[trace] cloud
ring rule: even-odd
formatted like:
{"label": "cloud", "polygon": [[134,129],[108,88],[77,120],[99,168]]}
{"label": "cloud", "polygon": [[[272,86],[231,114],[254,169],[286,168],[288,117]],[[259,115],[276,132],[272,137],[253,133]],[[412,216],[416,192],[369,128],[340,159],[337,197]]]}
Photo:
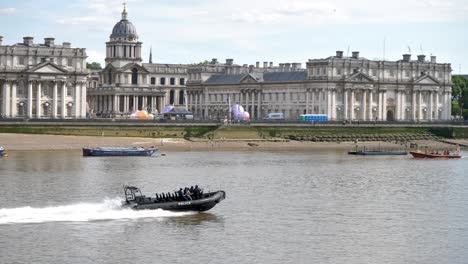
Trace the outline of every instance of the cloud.
{"label": "cloud", "polygon": [[11,14],[16,12],[16,8],[0,8],[0,14]]}

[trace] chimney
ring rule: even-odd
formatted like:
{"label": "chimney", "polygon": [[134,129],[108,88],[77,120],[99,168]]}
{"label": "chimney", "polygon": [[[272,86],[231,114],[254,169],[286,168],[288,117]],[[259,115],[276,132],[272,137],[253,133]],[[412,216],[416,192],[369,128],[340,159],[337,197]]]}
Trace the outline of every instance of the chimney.
{"label": "chimney", "polygon": [[343,51],[336,51],[336,58],[343,58]]}
{"label": "chimney", "polygon": [[301,63],[292,63],[292,71],[296,71],[301,68]]}
{"label": "chimney", "polygon": [[254,65],[249,65],[249,73],[253,73]]}
{"label": "chimney", "polygon": [[259,68],[260,66],[260,62],[256,62],[256,68]]}
{"label": "chimney", "polygon": [[273,62],[270,62],[270,68],[273,68],[274,64]]}
{"label": "chimney", "polygon": [[231,59],[226,59],[226,65],[233,65],[233,61],[235,60]]}
{"label": "chimney", "polygon": [[62,44],[64,48],[71,48],[71,43],[67,42],[63,42],[63,44]]}
{"label": "chimney", "polygon": [[210,64],[217,64],[218,63],[217,58],[213,58]]}
{"label": "chimney", "polygon": [[54,46],[54,40],[56,39],[52,38],[45,38],[44,40],[44,44],[48,47]]}
{"label": "chimney", "polygon": [[0,47],[2,44],[3,40],[3,36],[0,36]]}
{"label": "chimney", "polygon": [[285,63],[285,71],[288,72],[290,71],[291,65],[290,63]]}
{"label": "chimney", "polygon": [[352,58],[355,59],[359,59],[359,51],[356,51],[352,52]]}
{"label": "chimney", "polygon": [[296,63],[292,63],[291,66],[292,64],[292,69],[291,70],[292,72],[296,71],[296,66],[297,68]]}
{"label": "chimney", "polygon": [[425,62],[425,55],[418,55],[417,58],[418,56],[418,61],[421,62]]}
{"label": "chimney", "polygon": [[246,68],[248,67],[248,64],[243,64],[243,67]]}
{"label": "chimney", "polygon": [[[436,63],[436,56],[432,56],[430,57],[431,59],[431,63]],[[1,39],[0,41],[0,46],[1,44]]]}
{"label": "chimney", "polygon": [[284,66],[285,68],[284,63],[279,63],[279,67],[281,72],[285,71],[284,70]]}
{"label": "chimney", "polygon": [[411,58],[411,54],[403,54],[403,61],[406,62],[410,62]]}
{"label": "chimney", "polygon": [[33,39],[35,38],[31,37],[24,37],[23,39],[23,43],[28,46],[33,45]]}
{"label": "chimney", "polygon": [[263,68],[268,68],[268,62],[263,62]]}

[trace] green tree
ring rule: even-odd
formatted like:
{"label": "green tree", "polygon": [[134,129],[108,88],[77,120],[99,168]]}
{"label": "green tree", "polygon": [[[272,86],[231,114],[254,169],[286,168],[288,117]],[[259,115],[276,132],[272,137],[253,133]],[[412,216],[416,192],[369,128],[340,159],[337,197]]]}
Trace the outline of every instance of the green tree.
{"label": "green tree", "polygon": [[459,107],[453,107],[452,110],[456,110],[458,112],[452,112],[452,114],[462,116],[463,114],[463,109],[467,109],[468,107],[468,79],[463,76],[458,75],[452,77],[452,81],[453,85],[452,90],[452,100],[453,102],[457,102],[458,106]]}
{"label": "green tree", "polygon": [[205,66],[209,64],[209,61],[205,60],[205,61],[197,63],[190,64],[193,66]]}
{"label": "green tree", "polygon": [[87,63],[87,69],[94,70],[101,70],[102,68],[100,64],[101,63],[93,62],[91,63]]}

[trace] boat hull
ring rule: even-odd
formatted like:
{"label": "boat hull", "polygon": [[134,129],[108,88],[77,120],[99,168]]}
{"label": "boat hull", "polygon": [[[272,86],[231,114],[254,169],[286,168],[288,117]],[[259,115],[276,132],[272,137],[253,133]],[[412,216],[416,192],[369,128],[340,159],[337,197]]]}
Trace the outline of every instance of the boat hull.
{"label": "boat hull", "polygon": [[431,154],[419,152],[410,152],[411,155],[415,158],[422,159],[426,158],[435,159],[454,159],[461,158],[461,155],[449,155]]}
{"label": "boat hull", "polygon": [[372,156],[389,155],[406,155],[409,153],[402,151],[351,151],[347,154],[354,155]]}
{"label": "boat hull", "polygon": [[82,148],[83,156],[151,156],[156,152],[158,151],[158,148],[141,149],[129,150],[105,150],[97,148],[93,149],[94,148]]}
{"label": "boat hull", "polygon": [[[171,211],[179,211],[177,212],[186,211],[206,211],[212,208],[218,203],[225,199],[226,196],[224,191],[218,191],[204,195],[204,198],[199,199],[195,200],[185,201],[160,202],[132,202],[125,205],[135,210],[152,210],[159,209]],[[147,200],[151,201],[151,197]]]}

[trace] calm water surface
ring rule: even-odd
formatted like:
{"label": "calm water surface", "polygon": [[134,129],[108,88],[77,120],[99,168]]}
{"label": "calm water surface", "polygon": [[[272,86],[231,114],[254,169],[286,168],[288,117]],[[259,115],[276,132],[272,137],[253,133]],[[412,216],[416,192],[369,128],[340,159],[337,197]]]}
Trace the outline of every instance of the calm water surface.
{"label": "calm water surface", "polygon": [[[409,157],[354,157],[335,151],[290,152],[170,152],[165,156],[146,158],[83,158],[79,151],[57,151],[53,152],[9,152],[10,156],[0,160],[0,263],[285,263],[468,263],[468,158],[457,160],[414,160]],[[122,184],[138,185],[146,195],[197,184],[204,187],[205,191],[221,189],[226,191],[228,198],[206,213],[179,213],[160,211],[132,211],[119,208],[123,193]]]}

